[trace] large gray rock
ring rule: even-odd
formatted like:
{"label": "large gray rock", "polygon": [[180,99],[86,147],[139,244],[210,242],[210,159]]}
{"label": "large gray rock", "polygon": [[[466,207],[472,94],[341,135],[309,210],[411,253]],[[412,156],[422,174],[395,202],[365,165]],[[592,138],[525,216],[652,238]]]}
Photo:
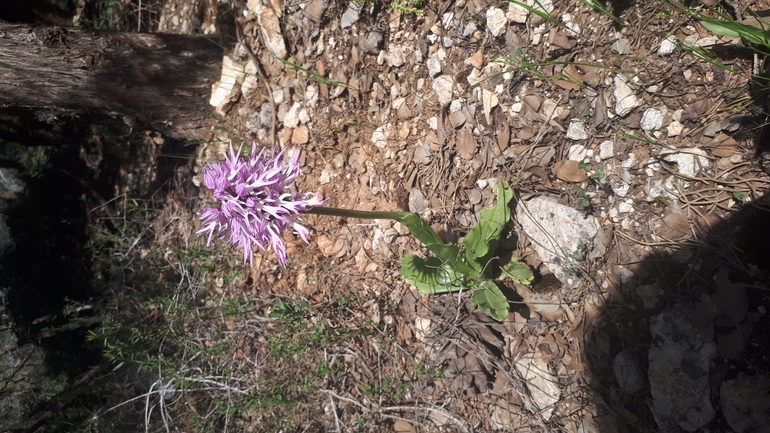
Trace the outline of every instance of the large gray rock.
{"label": "large gray rock", "polygon": [[728,424],[736,433],[759,432],[765,433],[770,432],[770,396],[768,392],[770,388],[770,379],[766,376],[751,376],[741,373],[735,379],[726,381],[721,384],[720,391],[721,406],[723,414]]}
{"label": "large gray rock", "polygon": [[690,312],[686,307],[680,305],[664,309],[660,314],[651,318],[650,325],[652,344],[649,353],[649,379],[654,408],[663,417],[674,419],[683,430],[694,431],[710,422],[717,413],[711,402],[709,380],[709,368],[716,349],[712,341],[705,342],[693,327],[690,321]]}
{"label": "large gray rock", "polygon": [[518,221],[522,226],[523,230],[533,244],[535,250],[543,261],[558,279],[567,286],[571,288],[579,286],[580,280],[570,269],[580,265],[571,256],[580,248],[581,243],[590,248],[597,231],[597,225],[593,216],[586,217],[577,210],[568,206],[563,205],[550,198],[539,196],[526,202],[517,203],[516,216]]}

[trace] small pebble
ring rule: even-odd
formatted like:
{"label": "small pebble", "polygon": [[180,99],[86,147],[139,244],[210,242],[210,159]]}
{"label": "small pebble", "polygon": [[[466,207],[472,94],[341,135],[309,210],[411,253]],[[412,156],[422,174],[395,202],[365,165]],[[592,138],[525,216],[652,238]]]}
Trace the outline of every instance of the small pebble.
{"label": "small pebble", "polygon": [[666,39],[662,41],[660,47],[658,51],[658,55],[663,56],[667,56],[673,53],[676,47],[676,37],[670,34]]}
{"label": "small pebble", "polygon": [[614,157],[614,143],[608,140],[603,142],[599,146],[599,156],[601,160],[605,160]]}
{"label": "small pebble", "polygon": [[588,138],[588,134],[585,129],[584,123],[579,119],[572,119],[568,126],[566,135],[568,139],[575,140],[584,140]]}
{"label": "small pebble", "polygon": [[505,32],[506,27],[508,22],[505,12],[498,8],[489,8],[486,13],[486,25],[493,37],[497,37]]}
{"label": "small pebble", "polygon": [[666,111],[653,108],[649,108],[644,111],[640,124],[641,128],[646,131],[654,131],[660,129],[662,126],[663,119],[665,115]]}

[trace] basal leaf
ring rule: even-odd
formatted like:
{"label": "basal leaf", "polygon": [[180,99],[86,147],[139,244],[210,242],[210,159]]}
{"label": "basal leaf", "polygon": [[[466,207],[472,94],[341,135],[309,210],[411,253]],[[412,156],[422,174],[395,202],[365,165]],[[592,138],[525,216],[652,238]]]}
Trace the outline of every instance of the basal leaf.
{"label": "basal leaf", "polygon": [[518,259],[514,258],[502,269],[502,276],[509,278],[516,283],[527,285],[531,284],[534,277],[531,271],[527,265],[518,261]]}
{"label": "basal leaf", "polygon": [[495,238],[497,224],[485,219],[481,219],[474,226],[465,238],[463,244],[463,253],[467,263],[479,271],[483,273],[483,268],[486,263],[482,263],[480,259],[490,255],[490,251],[493,252],[497,245],[499,238],[499,233],[496,240]]}
{"label": "basal leaf", "polygon": [[454,244],[446,244],[422,218],[419,214],[411,212],[399,212],[397,220],[408,228],[413,236],[426,246],[426,248],[432,252],[446,263],[450,264],[458,272],[473,277],[481,276],[478,271],[459,260],[460,256],[459,247]]}
{"label": "basal leaf", "polygon": [[431,294],[457,291],[462,288],[462,275],[458,275],[454,270],[451,265],[435,257],[431,257],[424,259],[415,255],[409,255],[402,258],[400,273],[408,283],[412,284],[417,287],[420,294]]}
{"label": "basal leaf", "polygon": [[493,319],[501,322],[507,318],[509,313],[509,305],[507,299],[494,282],[486,280],[474,291],[471,297],[472,304],[477,310],[489,314]]}
{"label": "basal leaf", "polygon": [[496,187],[497,203],[492,208],[486,208],[481,211],[481,219],[471,230],[465,238],[463,246],[463,254],[468,264],[483,273],[485,266],[496,250],[500,237],[505,226],[511,218],[511,211],[508,205],[513,197],[513,190],[507,182],[501,182]]}

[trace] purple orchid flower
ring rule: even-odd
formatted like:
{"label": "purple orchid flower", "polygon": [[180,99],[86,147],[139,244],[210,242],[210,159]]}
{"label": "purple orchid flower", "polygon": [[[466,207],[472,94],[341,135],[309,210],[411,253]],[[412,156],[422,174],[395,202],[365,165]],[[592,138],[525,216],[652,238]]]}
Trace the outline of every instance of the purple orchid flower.
{"label": "purple orchid flower", "polygon": [[283,158],[284,151],[266,153],[264,148],[257,153],[256,144],[252,148],[252,153],[248,159],[241,157],[242,145],[236,154],[231,141],[229,154],[224,152],[225,160],[210,163],[204,170],[204,184],[212,191],[215,198],[221,203],[219,208],[209,208],[201,211],[202,228],[196,233],[208,233],[207,247],[216,232],[220,239],[228,238],[228,242],[243,250],[244,264],[248,261],[253,267],[254,245],[264,252],[268,246],[272,248],[282,267],[287,264],[286,247],[280,234],[289,227],[308,244],[309,230],[300,224],[299,212],[308,212],[312,207],[321,205],[320,193],[307,193],[304,197],[299,193],[292,193],[287,190],[300,174],[299,150],[295,151],[289,159]]}

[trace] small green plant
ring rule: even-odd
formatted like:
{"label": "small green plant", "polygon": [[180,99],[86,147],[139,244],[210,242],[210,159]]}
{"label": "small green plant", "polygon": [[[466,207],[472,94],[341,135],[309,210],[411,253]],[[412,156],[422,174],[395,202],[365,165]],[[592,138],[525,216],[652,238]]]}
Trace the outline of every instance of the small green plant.
{"label": "small green plant", "polygon": [[733,197],[736,201],[741,202],[743,202],[744,201],[746,197],[743,193],[737,191],[733,193]]}
{"label": "small green plant", "polygon": [[300,321],[306,317],[306,311],[308,306],[307,302],[303,301],[296,306],[292,305],[289,301],[285,302],[277,298],[275,307],[270,312],[270,317],[286,321],[290,323],[295,323]]}
{"label": "small green plant", "polygon": [[585,189],[578,186],[575,186],[571,192],[572,194],[578,198],[577,206],[578,210],[586,211],[590,209],[591,205],[590,198],[587,193]]}
{"label": "small green plant", "polygon": [[423,8],[425,4],[424,0],[395,0],[390,5],[392,9],[399,11],[406,14],[413,14],[419,16],[423,14]]}
{"label": "small green plant", "polygon": [[565,270],[565,274],[576,277],[580,277],[581,276],[581,272],[580,268],[576,266],[573,266],[566,269]]}
{"label": "small green plant", "polygon": [[580,262],[580,261],[584,260],[587,254],[590,250],[590,245],[582,241],[581,241],[575,251],[571,253],[569,257],[576,261]]}
{"label": "small green plant", "polygon": [[[400,272],[407,282],[416,286],[421,294],[430,294],[460,291],[464,289],[473,289],[471,300],[475,308],[490,315],[495,320],[502,321],[508,316],[509,308],[507,299],[493,279],[493,272],[500,267],[493,266],[493,259],[504,228],[511,217],[511,211],[508,205],[513,197],[513,190],[506,182],[497,185],[496,190],[498,201],[495,206],[481,210],[481,218],[460,244],[446,244],[438,236],[416,213],[400,222],[408,227],[413,235],[425,245],[436,256],[424,258],[412,254],[403,258]],[[510,279],[519,284],[530,284],[534,277],[528,267],[514,258],[506,265],[501,268],[501,277]]]}
{"label": "small green plant", "polygon": [[599,181],[604,178],[606,174],[603,166],[600,166],[595,172],[591,173],[593,169],[594,164],[590,162],[584,161],[580,161],[578,164],[578,168],[585,171],[589,176],[589,178],[595,180]]}

